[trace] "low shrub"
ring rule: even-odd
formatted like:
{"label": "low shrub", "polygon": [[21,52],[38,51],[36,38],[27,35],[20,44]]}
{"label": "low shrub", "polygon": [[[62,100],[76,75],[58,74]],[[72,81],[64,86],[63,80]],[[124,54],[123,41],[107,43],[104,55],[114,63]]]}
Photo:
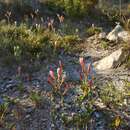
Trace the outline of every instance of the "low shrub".
{"label": "low shrub", "polygon": [[62,47],[65,51],[72,51],[69,48],[73,46],[74,48],[74,44],[78,42],[81,39],[76,35],[66,35],[62,36],[56,32],[50,31],[47,29],[43,29],[41,26],[40,28],[36,27],[30,29],[26,24],[20,24],[20,26],[13,25],[9,24],[1,23],[0,26],[0,35],[1,39],[0,44],[0,55],[4,57],[4,58],[7,57],[7,59],[15,59],[12,61],[20,61],[23,59],[28,59],[33,60],[41,58],[49,57],[53,57],[53,55],[50,55],[50,52],[53,52],[55,49],[55,53],[58,53]]}
{"label": "low shrub", "polygon": [[91,26],[93,27],[89,27],[86,31],[87,35],[90,36],[97,34],[98,34],[103,30],[99,27]]}
{"label": "low shrub", "polygon": [[108,49],[109,45],[107,44],[110,43],[104,40],[102,40],[100,44],[101,44],[101,48],[106,49]]}
{"label": "low shrub", "polygon": [[53,11],[61,9],[64,10],[67,15],[68,16],[73,18],[76,17],[74,18],[78,17],[82,17],[83,16],[93,8],[94,8],[95,4],[96,5],[98,1],[96,0],[52,0],[54,1],[48,0],[47,3],[48,1],[48,5],[49,9],[51,6],[51,10],[53,10]]}
{"label": "low shrub", "polygon": [[30,94],[30,98],[35,107],[39,108],[41,104],[43,96],[42,98],[42,96],[40,92],[38,92],[32,91]]}
{"label": "low shrub", "polygon": [[11,55],[17,57],[15,58],[22,57],[20,58],[25,58],[26,56],[35,57],[41,52],[41,50],[45,49],[46,51],[46,45],[49,41],[49,37],[48,37],[43,33],[45,32],[35,32],[35,30],[31,30],[26,26],[28,25],[22,24],[19,26],[18,27],[13,25],[7,25],[5,24],[0,26],[0,33],[1,39],[0,46],[1,54],[4,54],[4,56],[8,55],[9,56]]}

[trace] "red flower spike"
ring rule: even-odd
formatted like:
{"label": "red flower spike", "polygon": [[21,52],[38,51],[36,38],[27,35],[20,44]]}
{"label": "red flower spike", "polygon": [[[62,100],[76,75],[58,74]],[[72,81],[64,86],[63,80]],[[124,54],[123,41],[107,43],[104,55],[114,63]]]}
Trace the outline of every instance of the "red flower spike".
{"label": "red flower spike", "polygon": [[82,73],[80,71],[80,79],[82,82],[83,78]]}
{"label": "red flower spike", "polygon": [[91,70],[91,64],[89,64],[87,70],[88,75],[89,74]]}
{"label": "red flower spike", "polygon": [[62,68],[60,67],[61,68],[57,68],[57,72],[58,80],[61,78],[62,72]]}
{"label": "red flower spike", "polygon": [[62,68],[63,70],[63,65],[61,59],[59,62],[60,68]]}
{"label": "red flower spike", "polygon": [[84,64],[84,60],[83,57],[80,57],[79,60],[80,65],[82,66]]}

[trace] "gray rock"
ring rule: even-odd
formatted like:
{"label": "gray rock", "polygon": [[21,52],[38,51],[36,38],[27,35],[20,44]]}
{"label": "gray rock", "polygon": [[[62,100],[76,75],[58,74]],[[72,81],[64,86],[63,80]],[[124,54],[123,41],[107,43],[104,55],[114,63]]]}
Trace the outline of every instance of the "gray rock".
{"label": "gray rock", "polygon": [[117,41],[118,39],[118,33],[124,30],[123,29],[119,24],[117,25],[116,26],[109,34],[108,34],[106,38],[111,41]]}
{"label": "gray rock", "polygon": [[99,34],[99,39],[105,39],[106,38],[106,34],[107,33],[103,32]]}
{"label": "gray rock", "polygon": [[123,50],[121,47],[120,49],[114,52],[110,55],[102,59],[101,60],[94,63],[96,69],[99,70],[105,70],[117,67],[117,66],[121,65],[122,62],[126,59],[126,55],[125,55]]}
{"label": "gray rock", "polygon": [[116,41],[121,40],[126,42],[130,41],[130,36],[129,32],[124,30],[121,26],[121,25],[118,24],[106,37],[109,41]]}
{"label": "gray rock", "polygon": [[76,68],[77,68],[75,65],[75,68],[70,66],[66,68],[67,76],[67,80],[78,81],[80,80],[80,76],[79,73]]}
{"label": "gray rock", "polygon": [[19,82],[15,80],[9,80],[11,81],[6,81],[2,84],[0,84],[0,93],[6,92],[7,90],[12,89],[15,87],[17,87],[19,84]]}

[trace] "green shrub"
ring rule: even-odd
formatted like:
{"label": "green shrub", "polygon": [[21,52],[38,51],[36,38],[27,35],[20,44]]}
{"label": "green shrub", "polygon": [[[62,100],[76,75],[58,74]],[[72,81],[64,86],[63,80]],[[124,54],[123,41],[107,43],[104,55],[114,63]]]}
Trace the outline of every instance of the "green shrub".
{"label": "green shrub", "polygon": [[30,94],[30,98],[33,103],[35,106],[36,107],[40,107],[41,103],[43,97],[42,97],[40,92],[33,92],[33,90]]}
{"label": "green shrub", "polygon": [[109,46],[107,41],[102,40],[101,43],[100,43],[102,48],[104,49],[108,49]]}
{"label": "green shrub", "polygon": [[94,7],[97,1],[95,0],[65,0],[64,2],[64,6],[65,10],[68,15],[73,17],[74,16],[79,16],[80,17],[86,14],[86,12],[87,12],[92,8]]}
{"label": "green shrub", "polygon": [[73,23],[69,20],[66,20],[64,24],[63,23],[61,27],[60,25],[59,31],[58,29],[59,33],[61,33],[63,35],[74,35],[78,33],[79,29],[77,28],[75,28],[77,27],[73,25],[75,24],[71,24]]}
{"label": "green shrub", "polygon": [[89,27],[86,31],[88,36],[92,36],[92,35],[100,33],[102,30],[102,28],[98,27]]}
{"label": "green shrub", "polygon": [[29,60],[34,60],[38,58],[52,57],[55,55],[50,55],[50,52],[52,52],[55,50],[56,53],[58,53],[62,47],[65,51],[71,51],[70,47],[71,48],[75,48],[75,44],[81,39],[76,35],[66,35],[62,36],[58,33],[50,31],[46,30],[48,29],[38,28],[31,29],[25,24],[20,24],[20,26],[11,25],[11,24],[0,23],[0,38],[1,36],[0,45],[0,54],[8,64],[10,60],[15,61],[21,61],[22,59],[26,60],[31,59]]}
{"label": "green shrub", "polygon": [[48,34],[45,33],[48,33],[43,30],[43,29],[36,31],[38,30],[32,29],[30,29],[24,24],[19,25],[21,26],[9,25],[4,24],[0,26],[0,38],[1,36],[0,45],[0,55],[7,56],[12,56],[16,58],[16,59],[23,58],[23,59],[27,57],[34,58],[38,58],[36,57],[42,53],[43,56],[45,56],[49,48],[49,51],[53,50],[52,49],[52,44],[50,43],[50,39]]}
{"label": "green shrub", "polygon": [[81,39],[80,40],[79,36],[75,35],[67,35],[63,37],[61,41],[61,47],[64,48],[65,51],[68,52],[74,52],[76,48],[76,47],[80,41]]}
{"label": "green shrub", "polygon": [[[85,15],[91,10],[93,9],[98,2],[98,0],[34,0],[36,1],[30,0],[8,0],[6,1],[2,0],[0,1],[2,6],[1,7],[2,12],[4,10],[5,12],[5,6],[6,8],[8,4],[8,8],[14,13],[17,14],[17,11],[22,17],[25,13],[26,14],[34,13],[34,10],[38,9],[42,12],[46,12],[46,14],[51,15],[52,15],[58,12],[63,12],[63,10],[66,14],[68,16],[78,18],[76,17],[81,17]],[[46,9],[48,10],[45,10]]]}
{"label": "green shrub", "polygon": [[64,10],[68,16],[73,17],[79,17],[83,16],[96,5],[98,1],[96,0],[55,0],[51,1],[53,0],[48,0],[48,7],[52,7],[50,8],[54,10],[59,8],[58,7]]}

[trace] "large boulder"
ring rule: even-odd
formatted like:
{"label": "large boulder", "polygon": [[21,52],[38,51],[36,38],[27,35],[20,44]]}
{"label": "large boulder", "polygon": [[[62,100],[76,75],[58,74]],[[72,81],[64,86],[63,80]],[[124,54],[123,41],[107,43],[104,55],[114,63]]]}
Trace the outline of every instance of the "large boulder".
{"label": "large boulder", "polygon": [[117,26],[108,34],[106,38],[111,41],[117,41],[118,39],[118,33],[123,31],[123,28],[118,24],[119,25],[115,25]]}
{"label": "large boulder", "polygon": [[126,59],[127,55],[124,50],[125,49],[121,48],[120,49],[114,52],[110,55],[102,59],[101,60],[94,63],[96,69],[99,70],[105,70],[117,67],[123,63]]}
{"label": "large boulder", "polygon": [[126,42],[130,41],[130,36],[129,32],[124,30],[121,25],[117,24],[119,25],[115,25],[117,26],[108,34],[106,38],[110,41],[116,41],[121,40]]}

